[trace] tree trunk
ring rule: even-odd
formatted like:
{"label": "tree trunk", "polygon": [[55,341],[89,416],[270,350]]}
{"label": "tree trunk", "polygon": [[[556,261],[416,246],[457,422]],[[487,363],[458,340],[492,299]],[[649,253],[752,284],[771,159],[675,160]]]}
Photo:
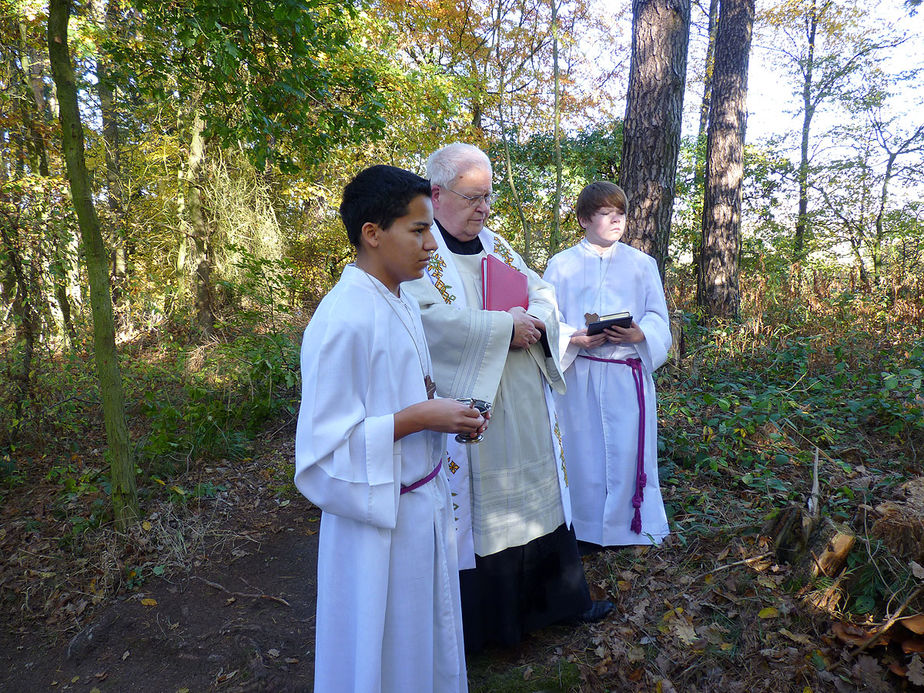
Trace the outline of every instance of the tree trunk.
{"label": "tree trunk", "polygon": [[27,267],[19,251],[20,239],[12,236],[11,231],[18,233],[18,229],[3,221],[0,225],[0,239],[5,247],[5,253],[9,266],[9,274],[5,279],[5,292],[11,299],[11,308],[18,321],[16,328],[17,338],[22,341],[23,349],[19,371],[11,374],[16,387],[14,409],[16,418],[21,417],[23,404],[28,396],[31,386],[32,361],[39,330],[39,319],[35,307],[35,302],[40,292],[27,274]]}
{"label": "tree trunk", "polygon": [[629,200],[625,241],[654,257],[663,276],[666,260],[675,187],[676,165],[679,153],[681,121],[690,21],[690,0],[633,0],[633,33],[630,72],[619,181]]}
{"label": "tree trunk", "polygon": [[111,493],[116,527],[123,531],[138,515],[138,510],[133,457],[125,416],[124,397],[116,348],[106,249],[103,243],[89,182],[85,159],[84,139],[78,104],[76,83],[67,43],[67,32],[70,10],[70,0],[51,0],[49,5],[48,44],[53,77],[57,91],[66,171],[85,252],[90,290],[94,332],[94,348],[111,465]]}
{"label": "tree trunk", "polygon": [[802,67],[803,79],[803,121],[801,133],[800,162],[798,173],[798,207],[793,249],[793,261],[800,262],[803,258],[806,237],[809,233],[808,208],[809,163],[809,152],[810,130],[815,108],[812,96],[815,42],[818,18],[814,0],[811,1],[809,9],[809,15],[806,19],[806,27],[808,46],[808,51],[805,63]]}
{"label": "tree trunk", "polygon": [[203,208],[198,180],[204,159],[204,122],[196,111],[194,117],[190,147],[187,163],[187,185],[186,208],[191,229],[193,256],[192,263],[194,274],[196,319],[199,332],[206,338],[212,336],[214,329],[213,291],[211,284],[212,267],[210,235]]}
{"label": "tree trunk", "polygon": [[756,0],[722,0],[718,24],[713,91],[709,120],[702,229],[701,278],[702,292],[697,301],[709,317],[738,318],[740,304],[738,263],[740,250],[741,196],[744,143],[747,112],[746,100],[747,90],[748,62]]}
{"label": "tree trunk", "polygon": [[[694,176],[694,190],[697,197],[703,185],[705,174],[705,158],[707,131],[712,93],[719,0],[710,0],[709,4],[707,50],[704,69],[704,84],[696,146],[696,152]],[[702,249],[701,234],[693,238],[692,258],[693,264],[697,269],[697,296],[703,295],[704,289],[702,285],[701,258]]]}
{"label": "tree trunk", "polygon": [[549,241],[548,256],[550,258],[557,253],[561,243],[561,219],[560,214],[562,179],[561,139],[560,118],[560,86],[559,63],[558,22],[558,0],[551,0],[553,49],[554,101],[554,134],[556,179],[555,194],[553,204],[554,219]]}
{"label": "tree trunk", "polygon": [[[111,271],[113,300],[116,305],[122,305],[127,297],[125,291],[127,268],[127,259],[120,171],[120,136],[114,98],[114,91],[110,76],[109,56],[100,48],[97,64],[97,91],[99,96],[106,167],[106,185],[107,199],[112,225],[112,232],[109,236],[112,247],[111,256]],[[114,30],[116,8],[114,3],[106,0],[92,0],[91,7],[93,18],[99,27]]]}
{"label": "tree trunk", "polygon": [[716,36],[719,5],[719,0],[710,0],[708,22],[707,51],[705,61],[703,98],[700,109],[700,117],[698,131],[698,140],[703,140],[707,133],[708,119],[711,101],[716,43]]}

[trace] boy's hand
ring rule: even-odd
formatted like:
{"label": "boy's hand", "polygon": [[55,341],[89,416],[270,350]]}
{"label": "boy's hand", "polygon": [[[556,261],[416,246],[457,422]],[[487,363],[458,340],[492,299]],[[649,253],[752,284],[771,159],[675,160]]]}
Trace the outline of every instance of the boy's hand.
{"label": "boy's hand", "polygon": [[395,440],[423,430],[431,430],[444,433],[461,433],[474,436],[483,432],[487,427],[487,420],[477,409],[453,399],[436,398],[412,405],[396,413],[394,419]]}
{"label": "boy's hand", "polygon": [[606,328],[603,333],[609,342],[618,344],[627,343],[639,343],[644,341],[645,337],[644,333],[635,321],[632,321],[631,326],[627,328],[618,327]]}
{"label": "boy's hand", "polygon": [[587,328],[583,328],[573,333],[570,338],[571,343],[581,348],[588,349],[600,346],[607,342],[607,336],[603,333],[599,333],[592,336],[587,336]]}

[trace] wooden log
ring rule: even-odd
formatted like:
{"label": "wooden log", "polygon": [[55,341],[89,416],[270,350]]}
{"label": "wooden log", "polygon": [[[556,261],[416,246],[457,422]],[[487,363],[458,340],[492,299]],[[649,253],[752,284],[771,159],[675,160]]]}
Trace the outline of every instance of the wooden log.
{"label": "wooden log", "polygon": [[848,556],[856,541],[856,537],[852,534],[838,531],[829,539],[823,552],[815,558],[811,572],[812,577],[822,576],[835,577],[841,570],[846,562]]}

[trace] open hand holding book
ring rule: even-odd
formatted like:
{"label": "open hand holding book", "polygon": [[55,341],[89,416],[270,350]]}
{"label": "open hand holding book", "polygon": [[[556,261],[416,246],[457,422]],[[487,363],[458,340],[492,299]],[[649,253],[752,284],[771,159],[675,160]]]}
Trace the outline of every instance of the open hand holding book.
{"label": "open hand holding book", "polygon": [[632,315],[628,312],[624,311],[611,314],[605,315],[592,322],[588,323],[587,328],[587,335],[592,336],[603,332],[605,328],[616,327],[629,328],[632,323]]}

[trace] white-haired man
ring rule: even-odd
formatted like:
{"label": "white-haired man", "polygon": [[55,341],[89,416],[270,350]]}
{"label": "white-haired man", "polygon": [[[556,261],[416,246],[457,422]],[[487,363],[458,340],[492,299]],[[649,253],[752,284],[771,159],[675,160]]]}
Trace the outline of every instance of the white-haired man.
{"label": "white-haired man", "polygon": [[[437,391],[441,396],[492,401],[491,425],[478,445],[450,444],[448,466],[454,491],[460,555],[460,577],[466,650],[474,653],[490,643],[511,646],[527,632],[566,619],[599,620],[614,607],[610,602],[591,602],[570,520],[567,474],[550,390],[565,391],[558,355],[558,325],[554,290],[526,265],[506,240],[485,228],[492,201],[492,170],[489,158],[475,146],[455,142],[433,153],[427,160],[435,222],[433,233],[439,247],[431,255],[426,276],[403,285],[418,302],[434,365]],[[481,259],[489,253],[528,276],[528,310],[517,306],[506,311],[483,310]]]}

